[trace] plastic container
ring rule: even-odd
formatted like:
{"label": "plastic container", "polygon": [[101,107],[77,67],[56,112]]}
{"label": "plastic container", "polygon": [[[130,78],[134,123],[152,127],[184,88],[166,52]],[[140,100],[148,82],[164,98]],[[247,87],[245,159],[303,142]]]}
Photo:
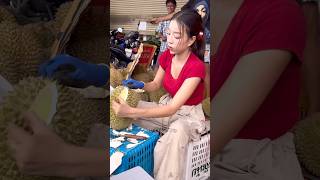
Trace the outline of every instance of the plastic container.
{"label": "plastic container", "polygon": [[[154,148],[159,138],[159,134],[156,132],[151,131],[140,127],[135,125],[133,125],[132,131],[123,130],[126,132],[129,132],[135,134],[139,132],[139,131],[143,131],[145,134],[149,135],[149,138],[145,140],[138,140],[140,144],[130,149],[126,149],[126,145],[131,143],[127,141],[126,141],[119,147],[116,149],[110,147],[110,155],[112,155],[116,150],[120,151],[124,153],[124,155],[122,159],[122,164],[117,168],[113,174],[114,175],[118,174],[127,170],[135,167],[138,166],[142,167],[146,172],[152,176],[153,176],[153,170],[154,158],[153,154],[154,152]],[[115,136],[111,133],[112,129],[110,127],[110,138],[115,138]]]}
{"label": "plastic container", "polygon": [[198,141],[194,141],[189,143],[187,153],[185,177],[185,180],[198,180],[209,179],[210,175],[210,133],[209,133],[202,135],[200,140]]}

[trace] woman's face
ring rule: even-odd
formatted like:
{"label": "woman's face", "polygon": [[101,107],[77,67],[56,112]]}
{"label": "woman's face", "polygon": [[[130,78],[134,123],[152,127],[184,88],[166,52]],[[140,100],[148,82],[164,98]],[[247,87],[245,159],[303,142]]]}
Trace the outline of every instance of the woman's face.
{"label": "woman's face", "polygon": [[174,12],[176,7],[173,3],[170,2],[166,4],[166,6],[168,14],[170,14]]}
{"label": "woman's face", "polygon": [[189,38],[185,29],[184,28],[180,28],[179,24],[174,20],[173,19],[170,23],[169,27],[167,30],[167,43],[168,49],[169,49],[171,54],[178,54],[186,50],[192,45],[195,40],[195,37],[191,38]]}

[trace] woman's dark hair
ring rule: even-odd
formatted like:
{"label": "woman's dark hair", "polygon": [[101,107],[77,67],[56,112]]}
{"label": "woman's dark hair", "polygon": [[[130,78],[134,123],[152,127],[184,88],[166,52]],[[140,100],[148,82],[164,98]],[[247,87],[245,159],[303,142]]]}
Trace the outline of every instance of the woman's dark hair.
{"label": "woman's dark hair", "polygon": [[175,5],[176,7],[176,0],[166,0],[166,5],[169,3],[171,3]]}
{"label": "woman's dark hair", "polygon": [[173,16],[171,20],[175,20],[181,28],[180,28],[182,33],[184,28],[185,29],[187,33],[187,34],[190,38],[194,36],[196,37],[196,38],[195,42],[191,45],[192,52],[196,55],[202,60],[203,60],[204,56],[204,29],[202,23],[202,19],[200,15],[194,10],[182,10],[184,11],[180,11]]}
{"label": "woman's dark hair", "polygon": [[193,7],[196,1],[194,0],[189,0],[185,5],[181,7],[181,10],[193,9]]}

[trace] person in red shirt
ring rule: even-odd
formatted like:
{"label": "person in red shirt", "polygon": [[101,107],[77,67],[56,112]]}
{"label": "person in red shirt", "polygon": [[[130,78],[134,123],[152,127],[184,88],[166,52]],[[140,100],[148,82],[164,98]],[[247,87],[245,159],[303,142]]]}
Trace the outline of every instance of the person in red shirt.
{"label": "person in red shirt", "polygon": [[126,80],[122,83],[127,87],[130,83],[132,88],[142,88],[147,91],[154,91],[163,86],[168,93],[160,99],[159,104],[155,103],[140,101],[137,108],[130,107],[120,98],[119,103],[112,101],[112,107],[118,116],[136,119],[135,123],[145,128],[154,129],[166,127],[168,131],[158,140],[154,152],[154,173],[155,179],[160,180],[168,179],[177,180],[183,179],[184,166],[185,162],[187,145],[191,139],[195,140],[199,139],[201,133],[205,131],[205,119],[201,103],[204,97],[205,66],[203,61],[198,57],[202,57],[203,48],[202,44],[204,39],[202,21],[200,15],[194,10],[179,11],[171,21],[167,33],[167,37],[168,49],[161,56],[159,60],[160,66],[153,81],[148,83],[145,83],[131,79]]}
{"label": "person in red shirt", "polygon": [[216,40],[216,51],[213,58],[211,85],[212,111],[214,120],[213,143],[214,170],[213,175],[214,179],[235,179],[239,180],[262,179],[302,179],[300,167],[296,157],[293,139],[293,134],[289,132],[293,127],[299,118],[300,69],[302,64],[303,53],[305,41],[305,26],[303,14],[296,1],[288,0],[236,0],[231,3],[217,0],[215,4]]}

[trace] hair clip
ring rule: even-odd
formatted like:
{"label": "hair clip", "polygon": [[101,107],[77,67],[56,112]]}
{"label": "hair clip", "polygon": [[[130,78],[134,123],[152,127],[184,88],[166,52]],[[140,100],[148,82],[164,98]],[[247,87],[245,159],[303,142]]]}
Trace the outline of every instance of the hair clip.
{"label": "hair clip", "polygon": [[200,31],[197,36],[197,40],[199,40],[203,39],[203,35],[204,35],[202,31]]}

